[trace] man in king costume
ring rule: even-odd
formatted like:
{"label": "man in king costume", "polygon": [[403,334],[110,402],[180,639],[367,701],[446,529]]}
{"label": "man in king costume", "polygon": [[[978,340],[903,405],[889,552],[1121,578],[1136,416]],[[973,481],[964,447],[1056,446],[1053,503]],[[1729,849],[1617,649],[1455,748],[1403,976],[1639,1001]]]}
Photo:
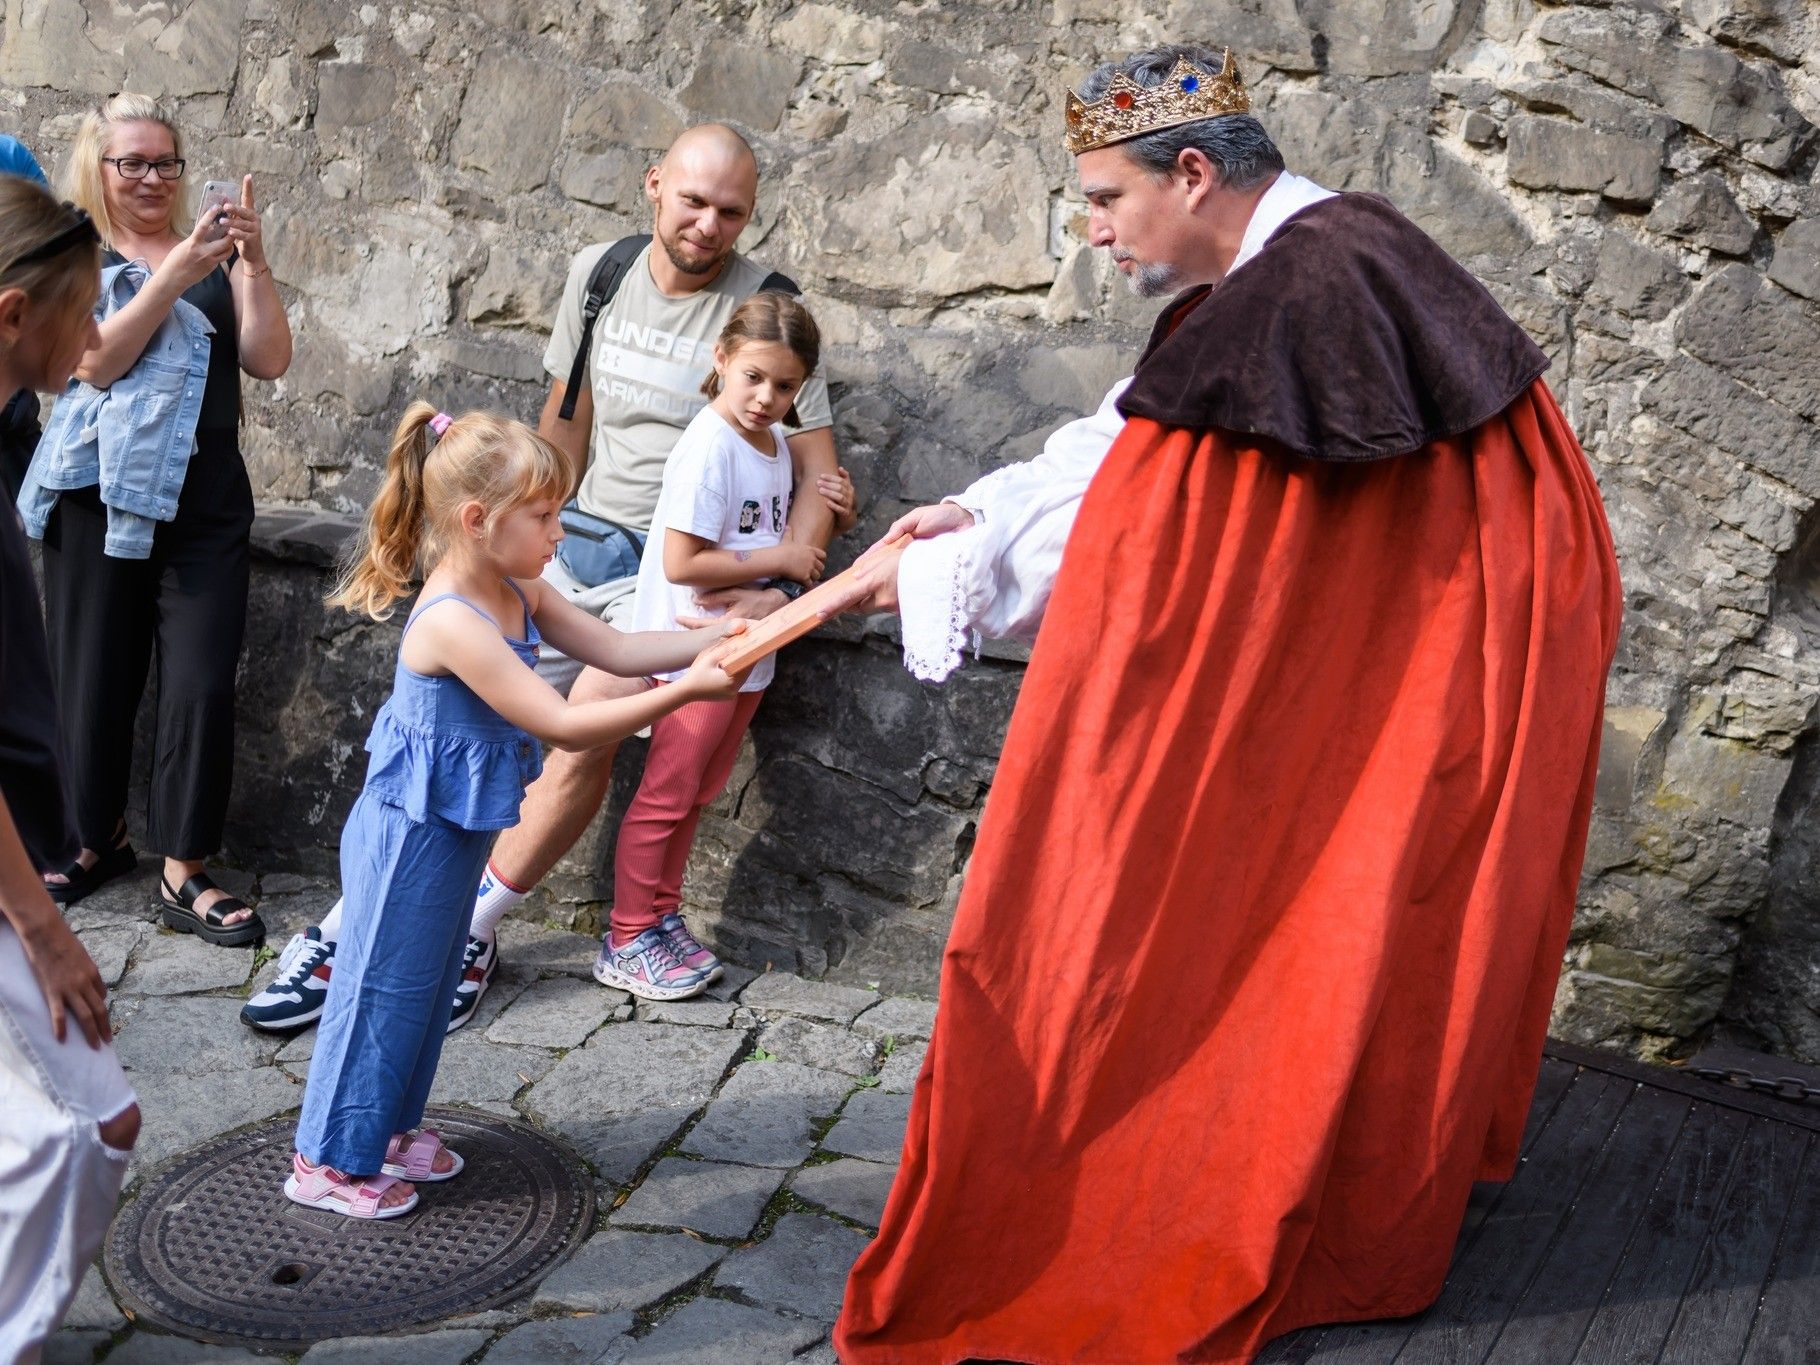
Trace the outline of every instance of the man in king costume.
{"label": "man in king costume", "polygon": [[1513,1174],[1581,867],[1621,589],[1598,488],[1542,376],[1548,361],[1475,280],[1379,195],[1330,192],[1285,171],[1227,55],[1171,46],[1098,68],[1068,103],[1066,135],[1089,207],[1090,236],[1145,295],[1173,294],[1131,379],[1041,453],[892,528],[918,537],[907,550],[875,550],[863,606],[901,610],[909,664],[930,679],[954,667],[969,632],[1038,633],[944,958],[938,1019],[879,1236],[853,1268],[835,1341],[843,1362],[1243,1362],[1272,1337],[1307,1324],[1413,1314],[1438,1296],[1473,1183]]}

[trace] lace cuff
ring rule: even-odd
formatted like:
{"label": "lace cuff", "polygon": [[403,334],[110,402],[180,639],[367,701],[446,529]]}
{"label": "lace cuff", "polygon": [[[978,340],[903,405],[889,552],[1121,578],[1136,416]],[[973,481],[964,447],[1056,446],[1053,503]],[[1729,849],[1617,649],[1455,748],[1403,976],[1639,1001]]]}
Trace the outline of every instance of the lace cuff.
{"label": "lace cuff", "polygon": [[968,623],[964,611],[968,533],[956,532],[914,542],[901,556],[898,572],[898,597],[906,668],[921,682],[942,683],[961,664],[968,637]]}

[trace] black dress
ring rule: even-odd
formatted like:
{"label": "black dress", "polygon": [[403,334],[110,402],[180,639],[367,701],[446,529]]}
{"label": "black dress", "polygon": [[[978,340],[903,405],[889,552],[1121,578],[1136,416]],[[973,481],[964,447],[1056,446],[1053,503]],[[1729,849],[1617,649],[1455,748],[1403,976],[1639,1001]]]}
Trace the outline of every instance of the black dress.
{"label": "black dress", "polygon": [[[203,858],[219,850],[232,779],[235,681],[247,607],[253,498],[238,441],[240,374],[232,294],[225,268],[218,268],[183,294],[215,328],[195,442],[173,520],[158,524],[148,560],[118,559],[105,555],[106,513],[97,486],[64,492],[50,516],[44,539],[47,625],[81,844],[97,851],[111,847],[125,810],[137,712],[149,672],[156,677],[156,696],[145,840],[150,851],[178,859]],[[118,264],[124,258],[109,250],[104,264]]]}

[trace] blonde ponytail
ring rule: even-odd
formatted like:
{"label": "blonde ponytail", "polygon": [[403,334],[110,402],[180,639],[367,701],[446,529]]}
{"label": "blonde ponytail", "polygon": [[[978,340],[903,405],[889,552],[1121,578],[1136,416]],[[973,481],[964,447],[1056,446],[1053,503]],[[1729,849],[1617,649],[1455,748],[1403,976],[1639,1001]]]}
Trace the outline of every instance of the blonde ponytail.
{"label": "blonde ponytail", "polygon": [[383,620],[389,617],[395,602],[413,592],[426,531],[424,487],[425,469],[431,447],[429,425],[437,410],[425,401],[415,401],[407,409],[393,436],[382,484],[372,504],[352,559],[347,564],[326,603]]}
{"label": "blonde ponytail", "polygon": [[472,412],[436,424],[442,434],[432,440],[432,420],[440,415],[431,404],[419,400],[408,407],[394,434],[382,483],[370,509],[363,532],[327,603],[384,620],[397,601],[413,592],[420,574],[428,571],[457,530],[462,505],[477,502],[484,510],[487,533],[504,512],[537,498],[565,500],[571,477],[566,455],[524,425],[496,413]]}

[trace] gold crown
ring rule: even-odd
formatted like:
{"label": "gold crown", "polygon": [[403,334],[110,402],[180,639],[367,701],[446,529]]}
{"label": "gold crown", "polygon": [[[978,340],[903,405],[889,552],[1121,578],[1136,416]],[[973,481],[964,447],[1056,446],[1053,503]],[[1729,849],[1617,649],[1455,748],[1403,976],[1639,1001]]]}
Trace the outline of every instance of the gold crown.
{"label": "gold crown", "polygon": [[1138,85],[1122,72],[1114,76],[1104,96],[1089,105],[1070,90],[1065,104],[1066,150],[1074,155],[1170,127],[1203,119],[1247,112],[1251,104],[1230,49],[1226,49],[1220,75],[1213,76],[1181,57],[1162,84],[1147,87]]}

